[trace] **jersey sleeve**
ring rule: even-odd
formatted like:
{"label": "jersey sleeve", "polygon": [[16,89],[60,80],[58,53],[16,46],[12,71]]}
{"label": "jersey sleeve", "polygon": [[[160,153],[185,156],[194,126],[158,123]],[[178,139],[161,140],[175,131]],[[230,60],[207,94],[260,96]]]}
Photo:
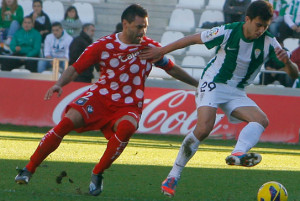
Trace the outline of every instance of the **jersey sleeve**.
{"label": "jersey sleeve", "polygon": [[174,63],[169,59],[165,56],[163,58],[155,63],[153,64],[156,66],[166,71],[167,71],[173,68],[174,67]]}
{"label": "jersey sleeve", "polygon": [[202,41],[208,49],[210,49],[216,46],[221,45],[224,39],[225,31],[225,26],[218,26],[220,27],[215,27],[209,30],[203,31],[201,34],[201,39]]}
{"label": "jersey sleeve", "polygon": [[269,59],[275,62],[278,66],[282,68],[283,67],[286,65],[278,59],[276,55],[275,50],[277,48],[282,48],[281,46],[275,38],[272,38],[269,51]]}
{"label": "jersey sleeve", "polygon": [[79,74],[83,72],[83,71],[91,66],[100,62],[100,56],[102,51],[100,41],[96,41],[85,49],[84,51],[79,57],[73,65],[72,65]]}
{"label": "jersey sleeve", "polygon": [[[171,70],[169,69],[173,68],[174,64],[172,61],[165,56],[163,56],[160,60],[154,63],[155,66],[160,68],[166,71]],[[147,46],[152,47],[161,47],[161,44],[149,38],[147,38],[147,39],[149,43]]]}

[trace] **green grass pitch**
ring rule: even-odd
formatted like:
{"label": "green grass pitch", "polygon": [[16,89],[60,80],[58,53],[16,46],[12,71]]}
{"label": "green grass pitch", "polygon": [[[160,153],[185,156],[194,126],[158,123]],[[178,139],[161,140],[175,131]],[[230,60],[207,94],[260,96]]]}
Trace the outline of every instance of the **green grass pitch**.
{"label": "green grass pitch", "polygon": [[[66,136],[59,148],[46,159],[37,170],[28,185],[19,185],[14,182],[14,178],[17,174],[16,167],[23,168],[43,136],[49,128],[28,127],[7,125],[0,125],[0,201],[13,201],[18,200],[27,201],[93,200],[116,201],[162,201],[166,200],[183,201],[255,201],[258,189],[265,182],[274,180],[280,182],[286,187],[289,194],[289,201],[300,201],[299,181],[300,175],[300,145],[260,143],[252,150],[262,154],[263,159],[261,163],[253,168],[227,166],[224,159],[231,151],[236,141],[226,141],[209,139],[201,143],[198,151],[184,170],[174,198],[165,197],[160,192],[160,185],[170,171],[184,136],[151,135],[135,134],[124,152],[104,174],[104,191],[99,197],[88,196],[88,189],[91,171],[105,149],[107,142],[100,132],[90,132],[79,134],[73,132]],[[61,184],[56,184],[56,178],[62,171],[66,171],[68,176],[62,180]],[[69,182],[70,178],[74,183]]]}

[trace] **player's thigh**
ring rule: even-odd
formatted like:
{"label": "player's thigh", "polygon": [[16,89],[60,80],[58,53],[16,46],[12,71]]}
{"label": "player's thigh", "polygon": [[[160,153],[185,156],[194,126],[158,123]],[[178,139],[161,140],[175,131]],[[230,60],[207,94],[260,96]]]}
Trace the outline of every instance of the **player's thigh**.
{"label": "player's thigh", "polygon": [[73,108],[70,108],[65,115],[65,117],[69,118],[73,123],[74,124],[74,128],[76,129],[81,127],[84,126],[84,120],[80,112]]}
{"label": "player's thigh", "polygon": [[267,117],[265,113],[258,107],[254,106],[247,106],[243,107],[239,107],[232,111],[231,115],[234,117],[243,121],[250,122],[257,122],[259,123],[266,128],[267,127],[269,122]]}
{"label": "player's thigh", "polygon": [[126,120],[130,122],[131,124],[135,126],[136,129],[138,127],[138,123],[137,119],[132,116],[128,115],[125,115],[123,116],[116,120],[116,121],[113,127],[113,130],[116,132],[118,125],[121,121]]}

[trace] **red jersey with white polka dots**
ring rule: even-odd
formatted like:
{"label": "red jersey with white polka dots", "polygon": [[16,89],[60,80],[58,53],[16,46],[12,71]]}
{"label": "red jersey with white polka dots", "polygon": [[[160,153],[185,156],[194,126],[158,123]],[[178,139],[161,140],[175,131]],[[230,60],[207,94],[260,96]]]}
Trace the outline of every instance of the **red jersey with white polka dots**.
{"label": "red jersey with white polka dots", "polygon": [[[152,68],[152,63],[148,60],[141,60],[138,56],[141,50],[147,47],[160,46],[160,44],[145,36],[140,44],[132,44],[130,45],[122,43],[119,39],[117,34],[113,34],[99,39],[87,48],[73,65],[73,66],[79,74],[92,65],[98,63],[100,64],[100,69],[101,75],[99,79],[90,89],[94,93],[99,93],[101,99],[104,98],[105,102],[110,105],[123,106],[136,106],[142,110],[144,95],[144,83]],[[169,70],[174,65],[168,65],[171,61],[169,60],[167,65],[160,67],[165,70]]]}

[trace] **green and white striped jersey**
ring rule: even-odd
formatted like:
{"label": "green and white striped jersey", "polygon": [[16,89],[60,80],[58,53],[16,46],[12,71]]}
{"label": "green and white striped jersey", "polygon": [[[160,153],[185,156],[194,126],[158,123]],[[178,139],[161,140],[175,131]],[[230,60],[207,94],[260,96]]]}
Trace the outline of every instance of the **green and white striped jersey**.
{"label": "green and white striped jersey", "polygon": [[235,22],[237,23],[228,24],[213,28],[201,33],[201,38],[208,49],[216,47],[216,55],[207,65],[203,72],[201,78],[219,83],[224,83],[234,87],[243,88],[252,83],[254,79],[259,72],[262,65],[269,59],[271,59],[278,63],[280,66],[284,67],[283,63],[277,59],[275,52],[275,47],[282,47],[273,36],[267,32],[257,39],[253,40],[249,40],[244,37],[242,26],[243,26],[244,22]]}
{"label": "green and white striped jersey", "polygon": [[272,4],[274,11],[274,15],[277,15],[273,17],[277,18],[275,17],[279,16],[284,16],[285,12],[288,7],[288,4],[286,0],[267,0],[268,2]]}
{"label": "green and white striped jersey", "polygon": [[286,13],[284,17],[284,20],[289,27],[291,27],[295,25],[298,26],[300,26],[300,0],[292,0],[290,4],[288,10],[287,8]]}

